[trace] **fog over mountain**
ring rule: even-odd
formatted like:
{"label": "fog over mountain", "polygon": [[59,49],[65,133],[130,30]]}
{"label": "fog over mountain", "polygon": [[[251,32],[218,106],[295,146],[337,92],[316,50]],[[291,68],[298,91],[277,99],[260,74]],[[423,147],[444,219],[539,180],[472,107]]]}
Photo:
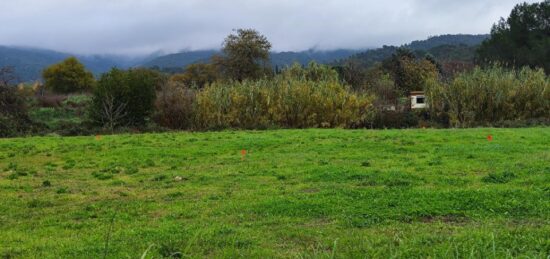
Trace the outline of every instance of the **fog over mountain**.
{"label": "fog over mountain", "polygon": [[197,50],[218,49],[225,36],[236,28],[255,28],[268,37],[273,44],[275,51],[299,51],[313,48],[321,50],[334,49],[361,49],[379,47],[383,45],[398,45],[418,39],[424,39],[432,35],[465,33],[472,34],[487,34],[493,23],[503,16],[507,16],[514,5],[523,1],[515,0],[386,0],[233,0],[229,1],[213,0],[19,0],[14,1],[0,1],[0,24],[0,45],[37,47],[70,53],[87,54],[147,55],[154,52],[173,53],[183,50]]}

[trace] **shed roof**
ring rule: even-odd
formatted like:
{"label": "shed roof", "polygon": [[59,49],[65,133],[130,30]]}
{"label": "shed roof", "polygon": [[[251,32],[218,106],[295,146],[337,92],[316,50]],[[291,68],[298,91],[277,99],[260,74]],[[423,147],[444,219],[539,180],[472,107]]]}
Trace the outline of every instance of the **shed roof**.
{"label": "shed roof", "polygon": [[412,96],[419,95],[423,95],[426,93],[423,91],[411,91],[410,94]]}

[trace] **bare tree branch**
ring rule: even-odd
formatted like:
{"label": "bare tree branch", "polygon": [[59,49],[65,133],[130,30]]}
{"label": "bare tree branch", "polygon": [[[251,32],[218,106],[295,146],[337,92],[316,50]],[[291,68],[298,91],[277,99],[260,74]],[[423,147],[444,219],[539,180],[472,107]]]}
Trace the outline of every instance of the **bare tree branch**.
{"label": "bare tree branch", "polygon": [[117,103],[115,99],[112,95],[107,95],[102,101],[102,112],[101,117],[103,125],[107,127],[111,132],[114,132],[114,128],[122,123],[123,118],[127,116],[127,110],[126,112],[127,103]]}
{"label": "bare tree branch", "polygon": [[12,66],[3,66],[5,67],[0,67],[0,86],[9,86],[16,83],[18,80],[18,78],[15,73],[15,68]]}

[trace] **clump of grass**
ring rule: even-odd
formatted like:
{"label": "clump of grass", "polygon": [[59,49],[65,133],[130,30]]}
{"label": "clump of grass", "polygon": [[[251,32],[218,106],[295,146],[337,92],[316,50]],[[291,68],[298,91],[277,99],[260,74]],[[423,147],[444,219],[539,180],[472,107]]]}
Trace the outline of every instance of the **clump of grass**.
{"label": "clump of grass", "polygon": [[428,163],[429,166],[435,166],[442,165],[443,163],[442,159],[438,157],[434,158],[430,161]]}
{"label": "clump of grass", "polygon": [[155,166],[155,162],[153,160],[149,159],[147,159],[146,161],[145,159],[144,166],[145,167],[153,167]]}
{"label": "clump of grass", "polygon": [[44,169],[47,172],[52,172],[56,171],[57,167],[57,164],[56,164],[52,162],[49,162],[45,164]]}
{"label": "clump of grass", "polygon": [[52,184],[51,183],[49,180],[46,180],[42,182],[42,186],[45,187],[51,187]]}
{"label": "clump of grass", "polygon": [[276,175],[277,179],[282,181],[287,180],[287,176],[283,175],[277,175],[277,177]]}
{"label": "clump of grass", "polygon": [[125,173],[129,175],[137,174],[139,171],[139,169],[137,167],[131,166],[127,168],[126,167]]}
{"label": "clump of grass", "polygon": [[181,245],[171,240],[167,240],[169,241],[165,241],[160,244],[159,245],[158,252],[162,257],[167,258],[182,258],[183,254],[181,253],[179,249]]}
{"label": "clump of grass", "polygon": [[68,193],[68,188],[64,187],[62,187],[56,190],[57,195],[58,194],[64,194]]}
{"label": "clump of grass", "polygon": [[16,170],[17,168],[17,164],[13,162],[10,162],[7,167],[6,169],[7,171],[12,170]]}
{"label": "clump of grass", "polygon": [[34,199],[29,202],[28,202],[27,206],[30,208],[42,208],[49,207],[53,205],[50,201],[46,201],[35,199]]}
{"label": "clump of grass", "polygon": [[370,161],[367,160],[367,161],[362,162],[361,165],[363,167],[370,167],[371,165]]}
{"label": "clump of grass", "polygon": [[158,175],[154,177],[153,176],[152,181],[158,182],[166,180],[168,177],[165,175]]}
{"label": "clump of grass", "polygon": [[164,200],[168,201],[172,201],[180,197],[183,197],[184,195],[184,193],[180,192],[171,192],[173,193],[169,193],[165,196]]}
{"label": "clump of grass", "polygon": [[400,178],[396,178],[394,179],[387,179],[384,183],[387,187],[394,188],[404,187],[408,187],[412,185],[412,182],[406,179]]}
{"label": "clump of grass", "polygon": [[7,179],[12,180],[18,179],[20,177],[28,176],[29,174],[26,170],[14,167],[16,168],[14,169],[12,169],[8,172],[12,172],[7,176]]}
{"label": "clump of grass", "polygon": [[122,186],[126,185],[126,182],[125,182],[121,180],[115,180],[111,182],[111,185],[114,186]]}
{"label": "clump of grass", "polygon": [[119,174],[123,169],[123,168],[117,165],[111,165],[106,168],[102,169],[101,172],[113,174]]}
{"label": "clump of grass", "polygon": [[102,169],[99,171],[93,172],[92,175],[96,178],[100,180],[106,180],[114,178],[114,174],[115,175],[120,173],[125,169],[117,165],[111,165],[107,167]]}
{"label": "clump of grass", "polygon": [[7,176],[7,179],[11,180],[15,180],[19,178],[18,177],[17,173],[14,172],[10,174]]}
{"label": "clump of grass", "polygon": [[112,179],[114,177],[113,174],[102,172],[94,172],[93,171],[92,176],[99,180],[105,180]]}
{"label": "clump of grass", "polygon": [[65,170],[71,169],[75,167],[76,163],[76,161],[74,160],[67,160],[63,166],[62,168]]}
{"label": "clump of grass", "polygon": [[500,184],[507,183],[516,178],[517,177],[513,172],[505,171],[506,172],[496,173],[491,173],[488,175],[482,178],[482,181],[486,183],[491,183]]}

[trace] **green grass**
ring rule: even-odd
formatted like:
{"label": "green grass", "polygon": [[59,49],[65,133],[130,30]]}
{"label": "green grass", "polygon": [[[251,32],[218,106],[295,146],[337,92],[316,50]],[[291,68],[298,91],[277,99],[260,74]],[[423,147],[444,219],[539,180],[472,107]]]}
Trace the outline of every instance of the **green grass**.
{"label": "green grass", "polygon": [[[368,258],[421,257],[444,258],[547,258],[550,253],[550,128],[526,129],[412,130],[369,131],[365,130],[287,130],[253,132],[181,133],[105,136],[100,140],[90,137],[44,137],[0,140],[0,257],[12,258],[139,258],[147,251],[147,258],[172,257],[215,257]],[[241,160],[241,149],[249,150],[245,160]],[[494,135],[494,142],[487,141],[488,134]]]}

